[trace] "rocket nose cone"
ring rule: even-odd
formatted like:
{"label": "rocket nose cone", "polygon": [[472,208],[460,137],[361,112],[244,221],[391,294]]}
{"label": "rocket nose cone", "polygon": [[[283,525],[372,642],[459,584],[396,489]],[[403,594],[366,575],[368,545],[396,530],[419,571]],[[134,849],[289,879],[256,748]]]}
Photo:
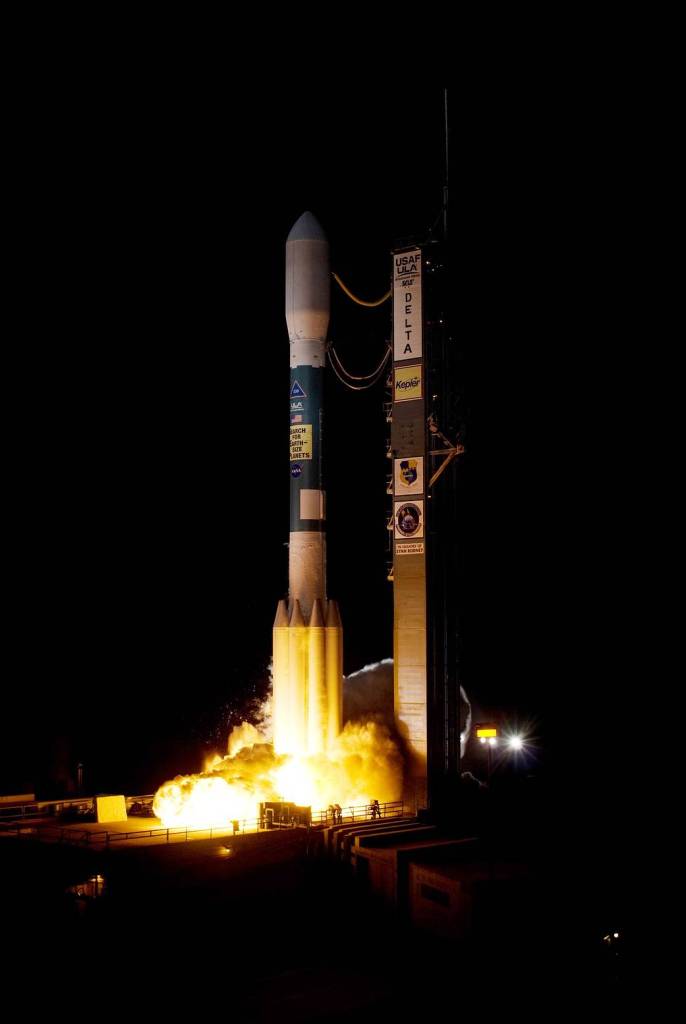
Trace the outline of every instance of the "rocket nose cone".
{"label": "rocket nose cone", "polygon": [[305,240],[311,240],[328,241],[321,225],[310,211],[305,211],[292,227],[286,242]]}

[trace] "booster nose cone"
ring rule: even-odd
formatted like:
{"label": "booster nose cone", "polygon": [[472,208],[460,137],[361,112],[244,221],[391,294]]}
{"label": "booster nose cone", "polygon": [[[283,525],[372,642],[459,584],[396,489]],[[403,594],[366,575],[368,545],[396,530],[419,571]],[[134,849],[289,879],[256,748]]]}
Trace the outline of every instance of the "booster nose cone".
{"label": "booster nose cone", "polygon": [[[286,243],[286,317],[291,345],[301,342],[308,343],[303,351],[291,351],[291,365],[323,365],[323,350],[319,351],[317,347],[325,342],[329,323],[330,293],[329,243],[320,224],[311,212],[305,211],[292,227]],[[316,348],[310,350],[312,342]]]}
{"label": "booster nose cone", "polygon": [[292,227],[287,239],[287,243],[295,241],[314,240],[327,242],[328,241],[322,227],[314,215],[309,211],[305,211]]}

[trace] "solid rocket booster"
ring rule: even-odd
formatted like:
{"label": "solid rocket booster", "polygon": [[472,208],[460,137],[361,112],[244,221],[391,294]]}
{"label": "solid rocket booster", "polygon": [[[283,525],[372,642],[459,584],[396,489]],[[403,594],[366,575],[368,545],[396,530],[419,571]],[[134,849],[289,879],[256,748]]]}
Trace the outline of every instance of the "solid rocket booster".
{"label": "solid rocket booster", "polygon": [[330,312],[329,242],[315,217],[306,211],[292,227],[286,243],[286,315],[290,346],[289,418],[290,422],[290,477],[289,600],[279,602],[273,630],[273,705],[274,745],[277,753],[321,753],[327,750],[340,731],[342,714],[342,626],[336,602],[326,600],[326,544],[322,438],[323,422],[323,382],[326,338]]}

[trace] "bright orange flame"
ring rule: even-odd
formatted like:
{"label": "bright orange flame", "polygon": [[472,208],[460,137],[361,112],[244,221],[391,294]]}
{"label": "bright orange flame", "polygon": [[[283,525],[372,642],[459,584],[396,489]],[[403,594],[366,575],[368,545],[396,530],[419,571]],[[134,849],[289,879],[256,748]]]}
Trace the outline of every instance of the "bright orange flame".
{"label": "bright orange flame", "polygon": [[402,758],[386,726],[374,722],[362,725],[349,723],[325,755],[276,755],[271,744],[266,743],[254,727],[244,723],[232,732],[229,742],[229,754],[222,759],[211,761],[203,774],[178,777],[160,787],[153,802],[154,811],[166,826],[183,825],[203,826],[226,824],[235,819],[253,821],[259,816],[259,803],[263,801],[284,800],[319,810],[337,802],[344,808],[369,804],[373,798],[383,802],[399,800],[402,790]]}
{"label": "bright orange flame", "polygon": [[221,755],[217,754],[206,756],[204,766],[204,772],[208,773],[212,772],[216,765],[220,763],[222,759]]}
{"label": "bright orange flame", "polygon": [[201,827],[213,825],[224,825],[236,818],[253,817],[255,812],[253,800],[248,798],[248,794],[229,784],[220,776],[206,776],[196,776],[178,777],[173,782],[165,783],[156,793],[153,805],[156,814],[167,827],[180,825]]}

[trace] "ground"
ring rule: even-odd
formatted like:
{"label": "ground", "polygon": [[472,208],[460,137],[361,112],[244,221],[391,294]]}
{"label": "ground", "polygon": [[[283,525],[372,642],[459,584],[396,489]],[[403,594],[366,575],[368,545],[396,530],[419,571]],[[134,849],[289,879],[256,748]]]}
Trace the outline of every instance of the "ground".
{"label": "ground", "polygon": [[[5,935],[12,937],[7,977],[28,984],[34,1007],[44,998],[89,1012],[104,1001],[123,1010],[139,1005],[156,1014],[188,1008],[195,1014],[222,1011],[236,1021],[400,1020],[421,1018],[433,1009],[443,1019],[457,1019],[457,1007],[479,1006],[485,991],[503,1013],[514,996],[535,1017],[545,985],[573,981],[571,993],[604,977],[574,922],[572,903],[577,889],[564,861],[538,841],[539,862],[530,905],[515,908],[508,929],[489,931],[487,919],[469,944],[443,942],[412,931],[399,919],[361,892],[341,868],[313,856],[313,836],[303,828],[279,832],[205,839],[187,843],[90,849],[4,838],[0,842],[2,900]],[[94,903],[65,890],[99,873],[105,879],[106,895]]]}

